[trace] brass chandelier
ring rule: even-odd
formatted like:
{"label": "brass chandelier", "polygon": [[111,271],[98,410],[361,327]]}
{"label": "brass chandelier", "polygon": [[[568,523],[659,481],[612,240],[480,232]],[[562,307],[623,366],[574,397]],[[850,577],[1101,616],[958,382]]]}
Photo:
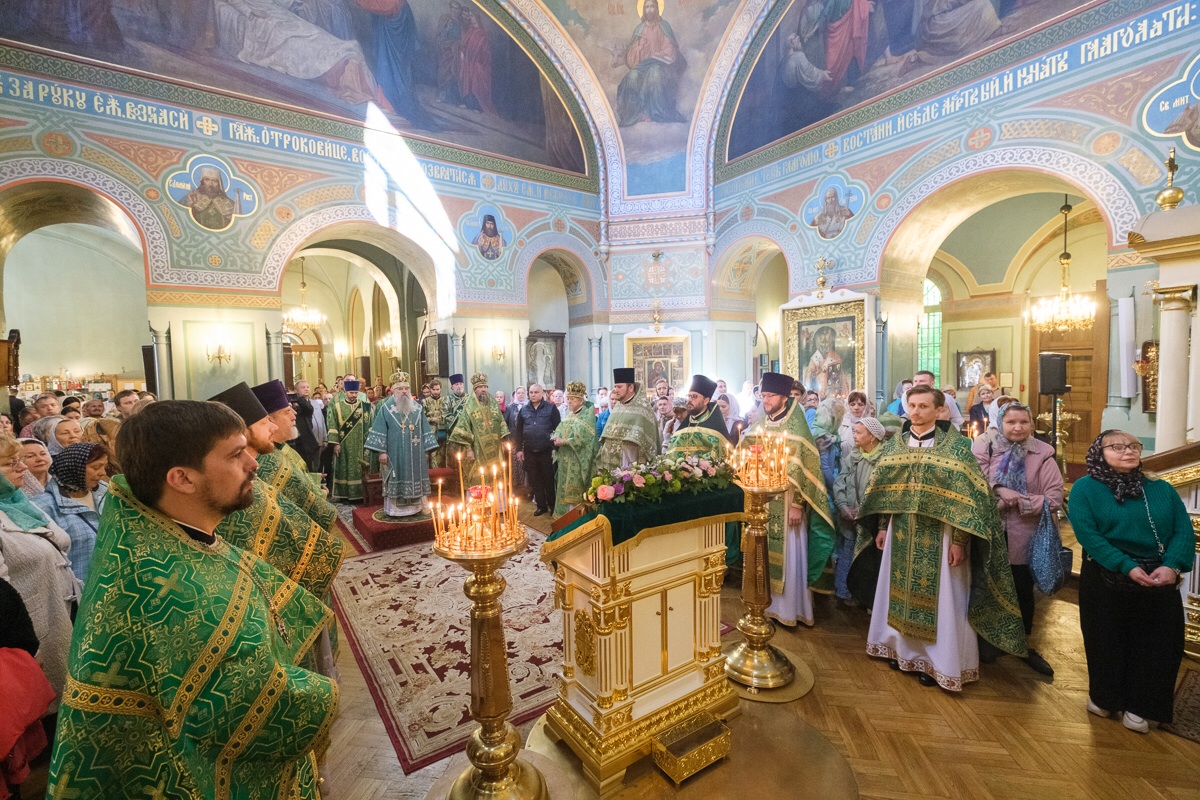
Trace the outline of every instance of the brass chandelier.
{"label": "brass chandelier", "polygon": [[287,310],[283,315],[283,328],[285,332],[297,335],[308,329],[316,329],[323,325],[327,320],[326,316],[317,309],[310,309],[307,303],[307,290],[305,270],[305,256],[300,258],[302,278],[299,288],[301,300],[301,305]]}
{"label": "brass chandelier", "polygon": [[1063,217],[1063,250],[1059,257],[1061,269],[1061,283],[1059,292],[1055,297],[1041,299],[1030,311],[1030,319],[1034,328],[1042,332],[1082,330],[1090,329],[1094,326],[1095,310],[1095,302],[1087,296],[1071,294],[1069,290],[1069,270],[1072,256],[1067,249],[1067,228],[1068,216],[1072,209],[1068,197],[1064,194],[1064,205],[1059,209]]}

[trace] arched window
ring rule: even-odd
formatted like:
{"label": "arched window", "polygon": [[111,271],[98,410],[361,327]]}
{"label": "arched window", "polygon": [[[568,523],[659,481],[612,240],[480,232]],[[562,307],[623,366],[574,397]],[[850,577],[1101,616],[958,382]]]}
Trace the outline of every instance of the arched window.
{"label": "arched window", "polygon": [[933,281],[926,279],[924,283],[924,311],[918,333],[918,370],[927,370],[935,375],[935,386],[941,387],[941,364],[942,316],[940,308],[942,300],[941,291]]}

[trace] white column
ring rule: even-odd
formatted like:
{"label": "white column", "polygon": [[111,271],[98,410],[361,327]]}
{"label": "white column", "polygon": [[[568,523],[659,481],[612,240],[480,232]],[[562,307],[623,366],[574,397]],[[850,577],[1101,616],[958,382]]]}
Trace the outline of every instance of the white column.
{"label": "white column", "polygon": [[588,337],[589,349],[589,377],[590,381],[589,392],[593,394],[602,385],[601,380],[601,337],[598,336],[594,337]]}
{"label": "white column", "polygon": [[268,327],[266,331],[267,345],[267,358],[268,380],[284,380],[283,369],[283,350],[282,331],[271,331]]}
{"label": "white column", "polygon": [[1159,452],[1186,445],[1188,410],[1189,357],[1191,321],[1195,285],[1159,288],[1156,293],[1156,299],[1160,306],[1159,338],[1158,388],[1155,450]]}
{"label": "white column", "polygon": [[449,374],[464,374],[464,370],[461,358],[461,353],[460,346],[461,338],[457,333],[452,330],[450,337],[450,351],[448,355],[450,365]]}
{"label": "white column", "polygon": [[[528,328],[518,328],[518,350],[514,363],[515,374],[514,375],[514,386],[526,386],[526,382],[528,373],[526,358]],[[505,391],[511,392],[511,388]]]}
{"label": "white column", "polygon": [[169,323],[164,330],[157,330],[151,324],[150,329],[154,349],[157,379],[157,392],[159,400],[168,400],[175,399],[174,391],[173,366],[171,347],[170,327]]}

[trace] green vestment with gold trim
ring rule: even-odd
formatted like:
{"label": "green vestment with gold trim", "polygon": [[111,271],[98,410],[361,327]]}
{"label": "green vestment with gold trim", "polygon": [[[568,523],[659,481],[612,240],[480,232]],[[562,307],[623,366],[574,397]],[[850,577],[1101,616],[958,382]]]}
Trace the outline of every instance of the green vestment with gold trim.
{"label": "green vestment with gold trim", "polygon": [[561,516],[583,501],[585,492],[590,486],[594,473],[592,467],[598,442],[595,430],[595,412],[591,401],[585,401],[579,411],[568,414],[554,431],[553,436],[564,441],[556,449],[554,458],[557,464],[556,484],[556,502],[553,512],[555,517]]}
{"label": "green vestment with gold trim", "polygon": [[971,583],[967,620],[976,633],[998,648],[1017,655],[1026,655],[1026,641],[997,505],[971,451],[971,440],[954,431],[936,430],[934,447],[922,448],[908,446],[906,434],[899,434],[884,444],[860,509],[860,516],[890,515],[892,526],[891,564],[881,567],[890,570],[889,624],[903,635],[929,642],[936,642],[938,593],[944,524],[951,526],[954,540],[970,539]]}
{"label": "green vestment with gold trim", "polygon": [[768,533],[769,570],[773,593],[780,594],[784,589],[784,545],[789,504],[804,505],[807,523],[807,538],[808,582],[810,586],[820,577],[833,551],[835,542],[834,525],[820,461],[820,452],[813,439],[802,408],[788,397],[783,417],[776,421],[764,418],[747,431],[743,444],[753,444],[761,438],[782,436],[789,451],[787,471],[790,486],[789,491],[771,501],[768,506]]}
{"label": "green vestment with gold trim", "polygon": [[633,399],[627,402],[617,402],[612,405],[609,417],[600,437],[599,447],[594,464],[594,471],[619,469],[623,466],[623,455],[628,444],[636,449],[635,463],[648,464],[660,454],[661,440],[656,416],[639,384],[633,384]]}
{"label": "green vestment with gold trim", "polygon": [[[467,485],[473,485],[479,482],[479,468],[484,467],[489,480],[491,465],[500,463],[501,441],[508,433],[507,425],[495,399],[489,395],[486,404],[481,404],[473,393],[468,395],[456,416],[456,421],[448,439],[449,443],[458,447],[464,452],[463,469]],[[474,462],[468,461],[465,457],[466,451],[474,454]]]}
{"label": "green vestment with gold trim", "polygon": [[674,457],[695,456],[717,462],[725,461],[731,448],[724,420],[715,403],[711,401],[701,414],[688,417],[686,426],[676,431],[670,438],[667,455]]}
{"label": "green vestment with gold trim", "polygon": [[325,598],[344,559],[344,543],[342,539],[324,529],[287,498],[279,495],[260,478],[254,480],[254,499],[251,507],[229,514],[214,531],[230,544],[254,553],[265,560],[283,574],[319,598]]}
{"label": "green vestment with gold trim", "polygon": [[68,679],[60,709],[49,775],[49,798],[318,798],[314,746],[326,738],[339,702],[336,683],[298,665],[332,617],[331,609],[258,557],[218,538],[211,546],[192,540],[176,522],[137,501],[120,475],[111,482],[72,641]]}
{"label": "green vestment with gold trim", "polygon": [[360,396],[354,404],[340,397],[332,402],[327,421],[327,443],[340,447],[333,457],[333,486],[331,494],[333,500],[357,501],[364,499],[365,491],[362,479],[362,462],[366,456],[365,439],[373,420],[373,409],[370,403]]}
{"label": "green vestment with gold trim", "polygon": [[295,469],[286,455],[278,450],[257,457],[258,468],[257,477],[267,484],[278,495],[289,500],[327,532],[333,532],[337,513],[336,509],[324,496],[309,478],[306,469]]}

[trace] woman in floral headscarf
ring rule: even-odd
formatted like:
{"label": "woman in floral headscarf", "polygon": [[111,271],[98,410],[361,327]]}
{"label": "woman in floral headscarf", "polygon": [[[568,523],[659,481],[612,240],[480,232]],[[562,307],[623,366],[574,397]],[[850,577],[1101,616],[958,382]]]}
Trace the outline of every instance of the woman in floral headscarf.
{"label": "woman in floral headscarf", "polygon": [[1184,614],[1178,584],[1181,574],[1193,568],[1195,537],[1188,512],[1175,489],[1165,481],[1142,472],[1141,464],[1142,443],[1126,431],[1106,430],[1093,441],[1086,459],[1089,474],[1072,484],[1069,507],[1069,520],[1085,554],[1079,582],[1079,612],[1089,676],[1088,712],[1105,718],[1120,713],[1125,728],[1146,734],[1151,722],[1172,722],[1174,684],[1184,652]]}
{"label": "woman in floral headscarf", "polygon": [[[1053,447],[1032,437],[1034,420],[1030,409],[1016,400],[1005,405],[999,412],[998,435],[992,438],[978,438],[973,442],[972,451],[997,502],[1008,548],[1008,556],[1027,638],[1031,634],[1034,620],[1034,578],[1029,566],[1030,541],[1044,513],[1054,514],[1061,507],[1063,499],[1063,478],[1056,461]],[[1033,648],[1029,646],[1027,662],[1034,671],[1052,677],[1054,672],[1050,664]],[[985,640],[980,639],[980,658],[986,664],[1001,654]],[[989,388],[985,386],[980,391],[981,397]]]}
{"label": "woman in floral headscarf", "polygon": [[103,504],[107,494],[107,451],[100,445],[89,443],[78,443],[69,446],[53,457],[51,477],[45,492],[34,498],[34,503],[52,520],[70,535],[71,545],[69,555],[74,573],[81,582],[86,582],[89,565],[94,548]]}

